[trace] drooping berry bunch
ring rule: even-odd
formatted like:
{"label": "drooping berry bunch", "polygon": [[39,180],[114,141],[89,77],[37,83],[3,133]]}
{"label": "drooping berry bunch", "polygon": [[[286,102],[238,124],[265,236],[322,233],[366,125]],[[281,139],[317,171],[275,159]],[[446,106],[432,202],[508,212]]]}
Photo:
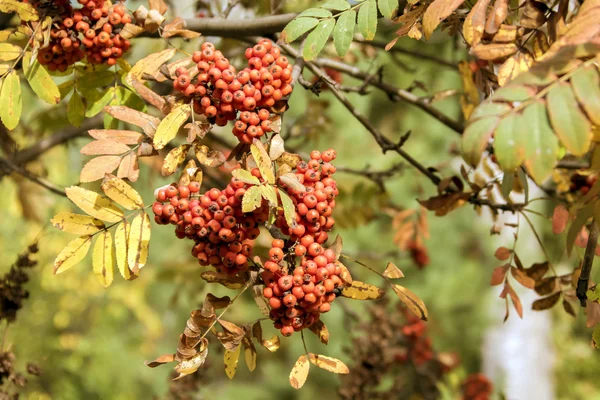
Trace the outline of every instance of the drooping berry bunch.
{"label": "drooping berry bunch", "polygon": [[[109,65],[115,65],[119,57],[130,48],[130,41],[121,37],[120,33],[123,25],[133,21],[122,3],[111,5],[110,1],[104,0],[77,0],[83,7],[75,10],[67,1],[55,2],[53,5],[55,13],[50,34],[51,39],[49,45],[39,50],[38,55],[39,62],[50,70],[64,71],[71,65],[87,57],[88,62],[96,64],[105,63]],[[33,3],[41,8],[44,1]]]}
{"label": "drooping berry bunch", "polygon": [[431,338],[427,336],[427,325],[418,317],[404,309],[406,323],[402,328],[402,333],[405,337],[408,343],[407,352],[399,356],[399,361],[406,362],[410,361],[414,365],[419,366],[424,364],[434,358],[434,351],[432,347],[432,343]]}
{"label": "drooping berry bunch", "polygon": [[462,386],[463,395],[462,400],[489,400],[491,396],[492,392],[492,385],[485,375],[479,373],[469,375],[463,382],[461,386]]}
{"label": "drooping berry bunch", "polygon": [[261,137],[272,129],[270,125],[271,109],[277,102],[292,93],[292,68],[287,58],[281,55],[279,50],[269,39],[262,39],[258,44],[246,50],[245,55],[248,61],[248,66],[239,72],[235,68],[211,42],[202,43],[201,50],[193,53],[192,60],[196,65],[191,68],[180,67],[176,71],[176,78],[172,86],[193,102],[194,111],[207,117],[210,122],[223,127],[230,121],[236,120],[232,133],[242,142],[251,143],[254,138]]}
{"label": "drooping berry bunch", "polygon": [[202,266],[212,265],[218,273],[227,274],[234,274],[248,270],[248,259],[252,254],[252,242],[260,233],[258,226],[266,221],[268,216],[268,207],[260,207],[252,213],[243,213],[241,206],[243,197],[249,185],[233,178],[224,190],[214,188],[201,195],[199,194],[200,186],[197,182],[193,182],[186,186],[171,185],[156,192],[156,201],[152,208],[155,215],[155,221],[159,224],[172,224],[176,225],[175,233],[178,238],[185,238],[192,239],[195,243],[192,252]]}

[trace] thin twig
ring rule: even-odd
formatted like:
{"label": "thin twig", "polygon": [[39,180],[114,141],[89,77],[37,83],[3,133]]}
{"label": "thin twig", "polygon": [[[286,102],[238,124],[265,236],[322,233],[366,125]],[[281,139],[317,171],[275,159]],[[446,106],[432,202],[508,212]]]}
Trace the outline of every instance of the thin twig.
{"label": "thin twig", "polygon": [[[61,196],[66,197],[65,190],[48,181],[43,178],[38,176],[23,168],[16,165],[10,161],[0,157],[0,165],[6,169],[18,174],[27,179],[52,192]],[[3,172],[0,177],[4,175]]]}
{"label": "thin twig", "polygon": [[594,217],[588,227],[589,231],[589,235],[586,247],[580,276],[578,280],[576,291],[577,298],[579,299],[582,307],[586,307],[587,299],[587,292],[589,284],[589,279],[591,274],[595,252],[598,242],[598,238],[599,230]]}

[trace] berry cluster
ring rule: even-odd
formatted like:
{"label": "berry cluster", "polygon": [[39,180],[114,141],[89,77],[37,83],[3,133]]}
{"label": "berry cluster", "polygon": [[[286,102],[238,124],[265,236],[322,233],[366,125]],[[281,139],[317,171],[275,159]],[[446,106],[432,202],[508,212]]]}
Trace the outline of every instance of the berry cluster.
{"label": "berry cluster", "polygon": [[402,332],[408,343],[408,348],[407,352],[399,356],[399,361],[405,362],[409,360],[415,365],[418,366],[423,365],[434,358],[434,351],[432,347],[432,343],[431,338],[427,336],[427,326],[424,321],[423,321],[414,315],[404,310],[407,323],[402,328]]}
{"label": "berry cluster", "polygon": [[230,121],[236,120],[233,130],[234,135],[242,142],[251,143],[254,138],[260,137],[271,130],[269,118],[271,114],[270,110],[278,100],[292,93],[292,68],[287,58],[281,55],[279,50],[269,39],[262,39],[258,44],[246,50],[245,55],[248,61],[248,66],[239,72],[235,68],[211,42],[202,43],[201,50],[193,53],[192,60],[196,65],[189,69],[181,67],[176,70],[176,78],[172,86],[193,102],[194,111],[207,117],[210,122],[223,127]]}
{"label": "berry cluster", "polygon": [[479,373],[469,375],[463,382],[461,386],[462,386],[463,395],[462,400],[489,400],[491,396],[492,392],[492,385],[485,375]]}
{"label": "berry cluster", "polygon": [[582,175],[575,173],[577,174],[572,175],[570,181],[570,189],[569,189],[571,193],[575,193],[579,192],[581,195],[585,195],[591,188],[595,184],[598,179],[598,175]]}
{"label": "berry cluster", "polygon": [[200,186],[197,182],[193,182],[186,186],[179,186],[171,185],[156,192],[156,201],[152,208],[155,215],[155,222],[162,225],[169,224],[176,225],[175,235],[181,239],[186,238],[194,240],[195,244],[191,252],[203,266],[211,265],[221,274],[234,274],[248,270],[248,259],[251,255],[253,249],[251,241],[257,238],[260,232],[258,226],[266,221],[268,216],[268,207],[261,207],[251,213],[243,213],[241,207],[243,196],[249,186],[233,177],[225,190],[213,188],[200,196]]}
{"label": "berry cluster", "polygon": [[410,253],[411,258],[416,265],[419,269],[423,269],[429,264],[430,260],[427,249],[421,240],[413,239],[408,242],[407,247]]}
{"label": "berry cluster", "polygon": [[[57,70],[63,72],[71,65],[87,57],[88,62],[96,64],[105,63],[109,65],[115,65],[119,57],[130,48],[130,42],[120,36],[120,32],[123,24],[132,22],[132,18],[122,4],[111,5],[107,0],[77,0],[83,7],[79,9],[74,9],[67,0],[54,1],[53,6],[57,14],[54,18],[50,36],[50,44],[38,51],[38,61],[52,71]],[[42,1],[34,4],[42,7]]]}

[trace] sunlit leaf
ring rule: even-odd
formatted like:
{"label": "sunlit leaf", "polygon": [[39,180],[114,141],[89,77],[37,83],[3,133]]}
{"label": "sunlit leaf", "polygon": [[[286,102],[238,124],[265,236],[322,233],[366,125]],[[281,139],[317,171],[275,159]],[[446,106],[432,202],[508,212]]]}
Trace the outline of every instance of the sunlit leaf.
{"label": "sunlit leaf", "polygon": [[321,21],[311,33],[306,38],[303,50],[303,57],[308,61],[314,60],[322,50],[327,42],[333,30],[336,23],[335,19],[329,18]]}
{"label": "sunlit leaf", "polygon": [[129,210],[140,209],[144,207],[144,204],[140,194],[123,180],[113,175],[109,175],[104,178],[101,187],[107,196],[120,205]]}
{"label": "sunlit leaf", "polygon": [[114,237],[115,251],[115,255],[117,267],[122,277],[127,280],[130,280],[132,276],[128,264],[128,245],[130,225],[127,221],[124,221],[118,225],[115,231]]}
{"label": "sunlit leaf", "polygon": [[176,106],[160,123],[157,128],[154,138],[154,148],[159,150],[165,147],[177,134],[180,129],[190,116],[191,110],[189,104]]}
{"label": "sunlit leaf", "polygon": [[354,280],[350,286],[345,288],[341,291],[341,295],[348,298],[359,300],[373,300],[381,298],[384,294],[383,290],[373,285],[363,282]]}
{"label": "sunlit leaf", "polygon": [[279,195],[284,213],[285,220],[288,225],[288,227],[292,228],[296,226],[295,215],[296,214],[294,205],[290,197],[283,190],[279,190]]}
{"label": "sunlit leaf", "polygon": [[149,245],[151,234],[151,226],[149,217],[144,211],[135,217],[131,223],[128,244],[128,265],[130,270],[137,275],[141,269],[145,265],[147,261]]}
{"label": "sunlit leaf", "polygon": [[236,372],[240,354],[241,350],[241,346],[237,346],[233,351],[226,350],[224,356],[225,372],[229,379],[233,379]]}
{"label": "sunlit leaf", "polygon": [[92,236],[82,236],[71,241],[67,245],[58,255],[54,262],[54,274],[58,274],[66,271],[71,268],[85,258],[90,248],[91,244]]}
{"label": "sunlit leaf", "polygon": [[409,310],[418,317],[426,321],[428,318],[428,312],[426,307],[423,301],[414,293],[408,289],[399,285],[391,285],[394,291],[402,302],[406,305]]}
{"label": "sunlit leaf", "polygon": [[161,174],[164,176],[168,176],[173,174],[178,168],[186,159],[188,153],[191,146],[190,144],[186,144],[176,147],[169,152],[165,158],[161,170]]}
{"label": "sunlit leaf", "polygon": [[17,126],[21,117],[22,109],[22,95],[19,76],[16,70],[12,70],[1,82],[0,97],[0,119],[7,129],[12,130]]}
{"label": "sunlit leaf", "polygon": [[316,321],[316,322],[309,326],[309,330],[317,335],[322,343],[327,345],[329,340],[329,332],[325,324],[320,320]]}
{"label": "sunlit leaf", "polygon": [[92,159],[85,164],[80,173],[80,182],[92,182],[103,178],[106,174],[110,174],[119,167],[122,157],[117,155],[108,155],[104,156],[100,156]]}
{"label": "sunlit leaf", "polygon": [[294,41],[301,36],[315,27],[319,22],[318,18],[306,17],[302,17],[300,18],[296,18],[289,23],[284,29],[281,34],[281,38],[284,42],[289,43]]}
{"label": "sunlit leaf", "polygon": [[309,359],[311,363],[321,368],[333,373],[340,374],[347,374],[350,372],[348,367],[341,361],[337,359],[330,357],[325,356],[312,353],[309,353]]}
{"label": "sunlit leaf", "polygon": [[58,214],[51,219],[51,223],[58,229],[62,230],[62,231],[79,235],[91,235],[100,231],[105,227],[104,223],[97,219],[87,215],[76,214],[68,212],[64,212]]}
{"label": "sunlit leaf", "polygon": [[433,32],[441,22],[451,15],[465,0],[434,0],[428,7],[423,16],[422,21],[424,35],[427,40],[430,38]]}
{"label": "sunlit leaf", "polygon": [[366,40],[372,40],[375,36],[377,29],[377,22],[378,24],[377,15],[378,10],[376,0],[366,0],[361,6],[358,13],[358,17],[357,21],[358,29],[365,39]]}
{"label": "sunlit leaf", "polygon": [[236,178],[242,182],[253,185],[258,185],[260,184],[260,180],[256,177],[252,175],[249,171],[239,168],[232,171],[232,176]]}
{"label": "sunlit leaf", "polygon": [[354,30],[355,30],[357,14],[355,10],[349,10],[342,13],[338,18],[337,23],[333,31],[334,44],[337,54],[341,57],[345,56],[348,51],[353,40]]}
{"label": "sunlit leaf", "polygon": [[[50,104],[56,104],[60,102],[61,98],[58,87],[44,67],[35,58],[32,63],[31,57],[31,53],[27,52],[23,58],[22,62],[24,74],[32,89],[40,99]],[[84,112],[81,112],[81,119],[83,117]],[[0,50],[0,55],[4,52]]]}
{"label": "sunlit leaf", "polygon": [[296,362],[293,368],[290,373],[289,380],[292,387],[296,389],[300,389],[303,386],[307,379],[310,367],[310,364],[306,356],[307,355],[301,355]]}
{"label": "sunlit leaf", "polygon": [[384,272],[383,271],[383,276],[392,279],[396,279],[404,277],[404,275],[400,269],[394,264],[390,262],[389,262]]}
{"label": "sunlit leaf", "polygon": [[99,235],[94,246],[92,261],[93,269],[95,275],[101,284],[105,287],[109,287],[113,281],[114,273],[114,260],[112,234],[106,230]]}
{"label": "sunlit leaf", "polygon": [[65,189],[68,198],[83,211],[92,216],[106,222],[119,222],[123,219],[124,214],[113,201],[94,192],[77,186],[72,186]]}

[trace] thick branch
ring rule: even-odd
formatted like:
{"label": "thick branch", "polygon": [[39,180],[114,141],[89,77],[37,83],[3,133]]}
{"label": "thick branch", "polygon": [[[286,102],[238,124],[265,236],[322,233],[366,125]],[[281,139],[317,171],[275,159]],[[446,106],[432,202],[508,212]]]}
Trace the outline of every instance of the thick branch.
{"label": "thick branch", "polygon": [[379,79],[370,79],[370,75],[358,68],[338,61],[327,59],[319,59],[314,63],[320,67],[331,68],[344,73],[361,80],[369,80],[370,84],[378,88],[388,94],[394,101],[404,101],[417,107],[424,111],[439,121],[459,134],[464,131],[464,125],[447,116],[432,106],[427,99],[422,98],[406,90],[398,88]]}
{"label": "thick branch", "polygon": [[586,307],[587,292],[596,248],[597,247],[599,230],[595,217],[589,226],[589,235],[582,264],[582,270],[577,285],[576,294],[582,307]]}
{"label": "thick branch", "polygon": [[297,14],[292,13],[254,18],[250,19],[232,19],[210,18],[195,18],[186,20],[186,28],[200,33],[205,36],[211,36],[230,37],[234,38],[248,36],[261,36],[281,32],[284,28]]}

